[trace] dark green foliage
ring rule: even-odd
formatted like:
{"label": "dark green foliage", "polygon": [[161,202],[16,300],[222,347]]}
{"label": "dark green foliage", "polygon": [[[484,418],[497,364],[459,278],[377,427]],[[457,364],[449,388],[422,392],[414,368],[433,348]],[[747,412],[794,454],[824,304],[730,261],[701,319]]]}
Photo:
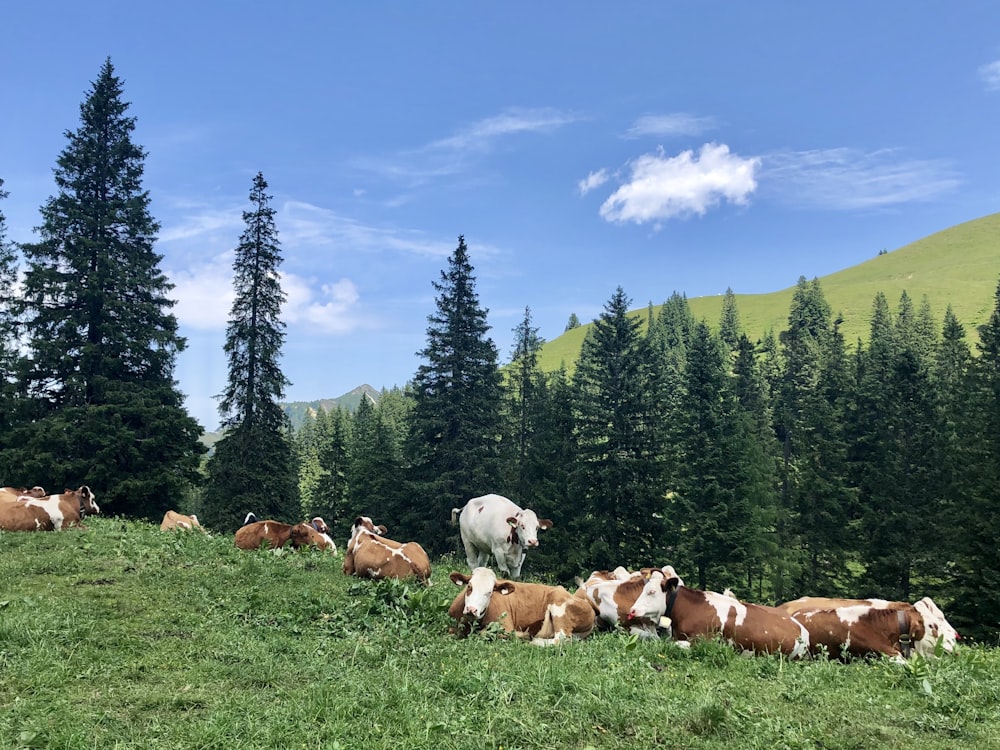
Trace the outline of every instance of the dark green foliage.
{"label": "dark green foliage", "polygon": [[410,469],[407,507],[399,521],[409,538],[420,540],[429,553],[438,554],[460,548],[457,530],[447,525],[452,508],[461,506],[470,498],[499,490],[499,443],[501,432],[500,399],[500,379],[495,342],[488,338],[487,310],[480,307],[464,237],[459,236],[458,245],[439,281],[432,284],[437,294],[435,312],[428,316],[427,346],[418,354],[426,361],[418,367],[412,384],[413,404],[407,449]]}
{"label": "dark green foliage", "polygon": [[277,273],[282,260],[273,210],[262,173],[255,176],[249,198],[253,209],[243,212],[244,227],[233,264],[235,296],[229,317],[224,348],[228,358],[228,381],[219,405],[221,424],[226,430],[208,463],[208,479],[203,494],[201,514],[204,525],[231,532],[251,510],[260,518],[295,521],[301,512],[295,463],[286,418],[279,403],[289,382],[278,366],[285,326],[279,315],[285,298]]}
{"label": "dark green foliage", "polygon": [[783,444],[781,507],[777,530],[783,557],[775,578],[775,595],[779,600],[804,594],[821,595],[853,590],[846,563],[852,544],[850,522],[853,512],[852,493],[843,481],[847,447],[843,433],[844,393],[840,381],[845,370],[843,341],[832,323],[830,310],[817,280],[810,283],[800,277],[794,296],[787,329],[781,334],[785,365],[780,387],[777,413],[778,437]]}
{"label": "dark green foliage", "polygon": [[962,507],[956,509],[961,545],[955,551],[955,615],[961,632],[981,638],[995,638],[1000,626],[1000,547],[997,541],[1000,537],[1000,416],[1000,285],[998,285],[994,308],[988,323],[980,329],[979,356],[973,367],[972,397],[978,406],[970,418],[972,428],[968,434],[977,436],[966,448],[969,457],[967,474],[961,479],[960,494]]}
{"label": "dark green foliage", "polygon": [[940,515],[936,501],[936,486],[932,475],[935,467],[928,462],[934,457],[934,399],[930,380],[931,354],[935,345],[933,333],[925,323],[926,315],[916,316],[909,298],[904,292],[894,326],[883,295],[877,296],[869,349],[860,355],[859,401],[856,439],[860,501],[862,508],[861,558],[867,567],[862,591],[893,599],[911,600],[913,575],[929,561],[927,550],[934,541]]}
{"label": "dark green foliage", "polygon": [[23,322],[27,351],[14,366],[17,381],[16,424],[0,457],[0,471],[10,483],[62,488],[89,483],[100,496],[107,512],[156,518],[182,495],[186,484],[196,478],[201,428],[186,413],[172,377],[176,354],[184,348],[167,294],[172,287],[158,266],[163,257],[152,250],[159,224],[149,215],[149,195],[142,187],[145,151],[130,141],[136,119],[128,116],[120,81],[108,59],[82,105],[80,129],[65,133],[70,143],[59,156],[54,174],[58,192],[41,208],[40,240],[23,246],[26,262],[23,295],[13,307]]}
{"label": "dark green foliage", "polygon": [[349,458],[347,477],[348,489],[342,525],[347,535],[354,518],[359,515],[369,516],[390,528],[390,535],[397,533],[392,527],[404,503],[402,488],[403,482],[403,468],[400,448],[401,440],[397,426],[380,404],[376,407],[366,400],[360,404],[354,415],[348,454]]}
{"label": "dark green foliage", "polygon": [[[6,217],[0,210],[0,430],[5,431],[10,427],[10,411],[13,407],[13,385],[11,377],[16,359],[16,320],[11,309],[10,301],[14,298],[17,273],[17,261],[14,244],[8,241],[6,235]],[[3,189],[3,180],[0,178],[0,200],[9,196]]]}
{"label": "dark green foliage", "polygon": [[505,434],[502,443],[502,484],[504,491],[526,508],[532,505],[532,479],[529,475],[529,456],[533,451],[537,424],[545,395],[545,376],[537,366],[537,355],[544,341],[538,334],[538,329],[532,325],[530,308],[526,307],[523,321],[514,329],[515,339],[511,362],[507,368],[504,389]]}
{"label": "dark green foliage", "polygon": [[292,448],[287,438],[280,434],[276,436],[239,426],[229,431],[215,446],[215,450],[206,467],[208,476],[203,489],[198,515],[202,525],[224,533],[230,533],[240,526],[247,513],[253,511],[261,521],[268,518],[290,523],[301,521],[301,514]]}
{"label": "dark green foliage", "polygon": [[650,343],[639,334],[640,321],[628,314],[629,300],[620,286],[592,327],[584,343],[573,380],[575,403],[578,456],[573,484],[577,502],[572,514],[581,566],[611,569],[618,565],[644,566],[663,557],[665,493],[660,438],[655,411],[657,391],[649,386],[653,359]]}

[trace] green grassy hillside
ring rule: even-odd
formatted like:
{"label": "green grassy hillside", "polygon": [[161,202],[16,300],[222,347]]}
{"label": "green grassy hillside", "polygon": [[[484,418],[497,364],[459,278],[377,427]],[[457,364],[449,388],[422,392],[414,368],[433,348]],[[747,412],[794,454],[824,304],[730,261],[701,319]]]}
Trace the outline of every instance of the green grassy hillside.
{"label": "green grassy hillside", "polygon": [[[994,296],[1000,276],[1000,212],[952,227],[857,265],[820,278],[821,288],[834,313],[842,315],[844,321],[841,327],[848,345],[867,338],[873,300],[877,292],[884,292],[893,311],[904,289],[917,305],[925,294],[939,323],[949,303],[973,341],[976,327],[986,322],[994,306]],[[752,295],[735,295],[742,328],[754,339],[770,330],[779,332],[786,324],[794,287],[771,293]],[[554,370],[563,362],[571,371],[589,324],[572,330],[545,344],[538,359],[544,370]],[[688,299],[693,315],[715,327],[720,319],[723,297],[719,295]],[[645,321],[647,308],[634,311]],[[664,300],[673,293],[671,289],[663,292]]]}
{"label": "green grassy hillside", "polygon": [[750,750],[837,748],[916,748],[938,750],[1000,747],[1000,650],[966,645],[949,658],[900,665],[885,661],[841,663],[824,659],[799,662],[764,656],[745,658],[720,642],[703,642],[686,651],[665,640],[639,641],[620,632],[597,633],[586,640],[546,649],[489,633],[460,641],[448,633],[447,607],[457,592],[447,573],[465,567],[452,560],[437,560],[430,587],[396,581],[372,582],[343,576],[341,554],[245,551],[234,548],[232,537],[162,531],[150,523],[93,517],[88,529],[48,533],[0,533],[0,748],[32,748],[146,750],[200,748],[255,750],[269,748],[456,750],[515,748]]}

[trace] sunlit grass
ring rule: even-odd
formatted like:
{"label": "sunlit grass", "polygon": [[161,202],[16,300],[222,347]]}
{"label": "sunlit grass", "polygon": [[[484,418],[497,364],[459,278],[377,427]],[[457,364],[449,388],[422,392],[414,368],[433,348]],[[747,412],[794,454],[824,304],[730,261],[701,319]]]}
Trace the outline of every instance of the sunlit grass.
{"label": "sunlit grass", "polygon": [[151,524],[99,518],[88,521],[89,530],[44,534],[0,533],[0,748],[509,748],[935,748],[1000,747],[1000,655],[993,649],[966,649],[953,658],[901,666],[885,662],[790,662],[774,657],[742,658],[725,645],[707,641],[685,652],[668,642],[641,642],[621,634],[605,633],[560,648],[540,649],[516,640],[479,636],[460,641],[449,635],[446,609],[457,590],[447,579],[452,560],[437,565],[430,586],[344,578],[338,558],[317,552],[277,554],[236,550],[230,538],[163,532]]}
{"label": "sunlit grass", "polygon": [[[1000,212],[949,228],[883,255],[876,255],[861,264],[819,278],[821,288],[834,316],[842,316],[841,331],[849,348],[868,337],[875,293],[884,292],[891,310],[895,311],[904,289],[916,307],[927,296],[939,326],[949,304],[967,332],[969,341],[976,341],[976,327],[986,323],[995,305],[995,295],[1000,277]],[[794,287],[765,294],[741,294],[739,279],[732,279],[727,284],[734,291],[742,328],[754,341],[770,330],[776,334],[786,328]],[[572,372],[584,337],[591,321],[582,321],[585,325],[550,339],[540,352],[539,365],[543,370],[553,371],[563,364]],[[716,329],[720,321],[723,295],[689,298],[690,308],[696,320],[704,319]],[[644,323],[649,318],[644,300],[637,300],[636,317]],[[654,299],[654,314],[658,314],[660,306],[675,290],[663,289],[662,299]],[[815,275],[804,267],[799,275],[811,280]],[[613,279],[606,295],[609,300],[614,290]]]}

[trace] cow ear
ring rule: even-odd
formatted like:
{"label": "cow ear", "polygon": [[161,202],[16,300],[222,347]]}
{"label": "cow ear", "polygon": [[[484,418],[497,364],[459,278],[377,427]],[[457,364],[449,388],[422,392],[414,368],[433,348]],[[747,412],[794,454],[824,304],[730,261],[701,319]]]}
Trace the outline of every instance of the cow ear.
{"label": "cow ear", "polygon": [[540,519],[538,524],[538,528],[544,530],[552,528],[553,522],[549,519]]}
{"label": "cow ear", "polygon": [[357,516],[352,525],[353,527],[357,527],[363,524],[364,520],[362,516]]}
{"label": "cow ear", "polygon": [[679,581],[679,577],[664,577],[661,583],[661,587],[664,592],[668,592],[678,587]]}
{"label": "cow ear", "polygon": [[506,519],[506,523],[512,527],[516,527],[518,523],[518,521],[516,517],[515,516],[511,516]]}
{"label": "cow ear", "polygon": [[503,595],[508,595],[514,592],[515,588],[515,584],[510,581],[504,581],[496,584],[494,588],[494,591]]}
{"label": "cow ear", "polygon": [[380,536],[384,536],[387,532],[387,528],[383,525],[379,525],[375,530]]}
{"label": "cow ear", "polygon": [[470,577],[462,573],[457,571],[453,571],[449,576],[450,580],[458,586],[464,586],[468,584]]}

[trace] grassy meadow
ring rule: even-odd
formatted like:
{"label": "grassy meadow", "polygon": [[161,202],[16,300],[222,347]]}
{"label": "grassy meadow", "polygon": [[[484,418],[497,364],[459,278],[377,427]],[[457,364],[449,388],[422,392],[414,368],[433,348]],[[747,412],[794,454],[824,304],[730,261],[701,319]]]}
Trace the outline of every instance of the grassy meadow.
{"label": "grassy meadow", "polygon": [[[885,294],[891,310],[895,311],[904,290],[917,306],[926,294],[939,325],[949,304],[967,332],[969,341],[976,341],[976,327],[986,323],[995,305],[995,295],[1000,277],[1000,213],[996,213],[954,226],[849,268],[819,278],[821,287],[834,315],[843,317],[841,328],[848,346],[868,338],[873,301],[879,291]],[[770,330],[777,333],[786,326],[795,286],[767,294],[740,294],[738,278],[728,285],[733,289],[742,327],[754,341]],[[547,342],[540,352],[539,363],[543,370],[553,371],[563,364],[572,372],[590,321]],[[696,320],[703,319],[717,329],[721,314],[723,295],[689,298],[688,302]],[[675,291],[684,294],[684,289],[663,289],[662,299],[654,301],[654,314],[658,314],[660,305]],[[633,312],[644,323],[648,317],[646,300],[633,300],[641,306]],[[810,280],[816,275],[803,268],[801,275]],[[615,290],[609,288],[605,302]]]}
{"label": "grassy meadow", "polygon": [[448,634],[447,607],[458,590],[446,577],[465,563],[437,560],[431,586],[347,579],[341,572],[342,555],[236,550],[230,538],[161,530],[148,523],[96,517],[86,529],[52,533],[0,533],[0,748],[143,748],[393,748],[682,748],[922,748],[1000,748],[1000,649],[967,646],[951,657],[900,665],[884,661],[835,662],[824,659],[795,663],[775,657],[741,657],[719,642],[705,642],[686,652],[667,642],[641,642],[620,633],[599,633],[584,641],[545,650],[489,633],[461,641]]}

